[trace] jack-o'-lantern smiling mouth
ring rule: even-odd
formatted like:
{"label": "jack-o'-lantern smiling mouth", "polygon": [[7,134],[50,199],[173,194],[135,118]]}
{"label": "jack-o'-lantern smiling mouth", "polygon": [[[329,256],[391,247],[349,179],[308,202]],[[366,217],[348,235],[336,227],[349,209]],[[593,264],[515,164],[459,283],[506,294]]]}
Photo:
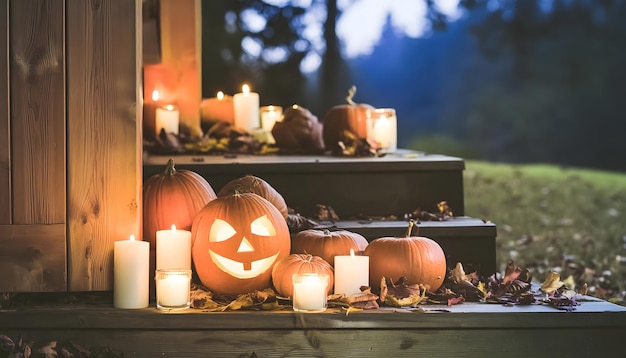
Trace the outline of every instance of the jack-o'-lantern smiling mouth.
{"label": "jack-o'-lantern smiling mouth", "polygon": [[247,279],[256,277],[270,268],[277,258],[280,252],[268,257],[250,262],[243,262],[232,260],[220,255],[209,249],[210,258],[220,269],[234,277],[241,279]]}

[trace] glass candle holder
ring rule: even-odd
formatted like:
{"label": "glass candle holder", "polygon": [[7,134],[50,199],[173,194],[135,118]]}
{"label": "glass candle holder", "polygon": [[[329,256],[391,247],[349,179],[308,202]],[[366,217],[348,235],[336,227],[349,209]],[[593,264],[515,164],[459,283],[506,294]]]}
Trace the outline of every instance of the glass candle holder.
{"label": "glass candle holder", "polygon": [[367,110],[366,113],[367,139],[375,142],[379,144],[383,152],[392,153],[397,150],[397,119],[395,109],[389,108],[378,108]]}
{"label": "glass candle holder", "polygon": [[156,304],[158,309],[165,310],[185,309],[190,307],[190,292],[191,270],[179,269],[160,269],[156,271],[155,277],[156,285]]}
{"label": "glass candle holder", "polygon": [[282,119],[283,110],[281,106],[268,105],[270,106],[264,106],[260,108],[261,126],[263,130],[271,132],[273,127],[276,122]]}
{"label": "glass candle holder", "polygon": [[293,310],[299,312],[322,312],[326,310],[327,304],[327,290],[329,282],[329,275],[327,274],[305,273],[307,274],[293,274]]}

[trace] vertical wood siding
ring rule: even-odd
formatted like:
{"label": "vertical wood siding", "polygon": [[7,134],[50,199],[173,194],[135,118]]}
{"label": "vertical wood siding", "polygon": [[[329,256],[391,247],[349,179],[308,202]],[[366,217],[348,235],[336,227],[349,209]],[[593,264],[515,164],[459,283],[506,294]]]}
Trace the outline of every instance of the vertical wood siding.
{"label": "vertical wood siding", "polygon": [[10,2],[9,10],[10,14],[9,30],[10,94],[11,119],[10,124],[11,145],[12,199],[12,224],[55,224],[65,222],[65,120],[65,70],[64,47],[64,0],[25,0]]}
{"label": "vertical wood siding", "polygon": [[66,245],[65,108],[65,36],[64,29],[65,5],[64,0],[0,0],[0,15],[2,26],[0,34],[0,158],[0,269],[2,276],[0,283],[0,292],[29,292],[62,291],[67,290]]}
{"label": "vertical wood siding", "polygon": [[101,1],[67,0],[68,82],[68,183],[69,271],[69,290],[75,291],[112,290],[112,254],[114,241],[128,239],[132,233],[140,238],[140,212],[139,208],[141,181],[140,131],[136,115],[140,90],[138,83],[140,68],[141,51],[138,30],[141,1]]}
{"label": "vertical wood siding", "polygon": [[9,122],[10,117],[9,106],[9,87],[8,46],[7,36],[8,34],[8,0],[0,0],[0,225],[11,224],[11,203],[10,158],[10,150],[9,133],[10,129]]}
{"label": "vertical wood siding", "polygon": [[141,155],[141,131],[136,109],[140,98],[139,78],[141,55],[138,26],[141,22],[141,0],[104,1],[98,0],[0,0],[0,249],[0,292],[24,292],[112,290],[112,250],[114,240],[127,239],[130,234],[140,235]]}

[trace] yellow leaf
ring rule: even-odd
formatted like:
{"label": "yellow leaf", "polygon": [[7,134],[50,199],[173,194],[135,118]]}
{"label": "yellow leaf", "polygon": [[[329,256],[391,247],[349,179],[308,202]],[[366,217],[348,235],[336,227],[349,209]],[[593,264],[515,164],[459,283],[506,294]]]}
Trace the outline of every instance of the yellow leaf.
{"label": "yellow leaf", "polygon": [[549,294],[555,291],[563,286],[563,282],[560,279],[560,274],[554,271],[550,272],[548,276],[543,282],[540,289],[544,292]]}
{"label": "yellow leaf", "polygon": [[487,289],[482,281],[480,281],[477,286],[478,289],[483,295],[482,299],[486,299],[488,295]]}

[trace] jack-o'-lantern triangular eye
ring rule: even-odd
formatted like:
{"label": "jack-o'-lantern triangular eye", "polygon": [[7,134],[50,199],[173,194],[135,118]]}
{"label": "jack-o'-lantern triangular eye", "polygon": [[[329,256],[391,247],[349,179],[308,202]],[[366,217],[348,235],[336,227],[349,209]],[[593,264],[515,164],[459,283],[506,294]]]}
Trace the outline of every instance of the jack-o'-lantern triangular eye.
{"label": "jack-o'-lantern triangular eye", "polygon": [[223,220],[216,218],[210,230],[209,237],[209,242],[220,242],[225,241],[229,239],[236,234],[236,230],[227,222]]}
{"label": "jack-o'-lantern triangular eye", "polygon": [[260,236],[275,236],[276,234],[275,229],[272,223],[267,216],[268,215],[264,215],[254,220],[251,224],[251,233]]}

